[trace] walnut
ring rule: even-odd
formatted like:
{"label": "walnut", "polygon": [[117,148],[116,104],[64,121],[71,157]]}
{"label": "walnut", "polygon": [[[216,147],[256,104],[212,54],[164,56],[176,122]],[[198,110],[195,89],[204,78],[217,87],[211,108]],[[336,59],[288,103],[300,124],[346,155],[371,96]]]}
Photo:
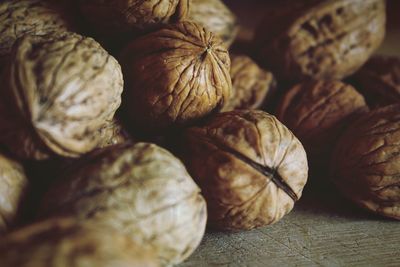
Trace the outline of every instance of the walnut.
{"label": "walnut", "polygon": [[163,264],[177,264],[189,256],[199,244],[204,233],[206,221],[206,205],[198,187],[193,181],[180,161],[167,151],[155,145],[147,143],[138,143],[135,145],[127,144],[110,147],[96,152],[90,156],[85,158],[62,179],[50,189],[44,198],[41,210],[43,215],[60,214],[72,215],[83,221],[90,221],[105,226],[111,227],[130,237],[140,245],[154,249]]}
{"label": "walnut", "polygon": [[133,32],[152,29],[159,25],[181,20],[186,18],[189,8],[189,0],[149,0],[145,1],[139,0],[79,0],[80,10],[87,21],[91,23],[95,30],[102,35],[111,36],[122,36]]}
{"label": "walnut", "polygon": [[25,267],[32,266],[63,267],[101,266],[136,267],[149,266],[153,267],[158,266],[157,260],[154,253],[139,246],[126,237],[108,229],[101,229],[89,224],[78,224],[69,218],[56,218],[36,223],[11,233],[0,241],[0,250],[1,266]]}
{"label": "walnut", "polygon": [[128,115],[133,122],[145,131],[152,132],[163,130],[170,127],[190,123],[220,109],[229,97],[231,89],[231,79],[229,74],[230,66],[229,54],[223,45],[221,40],[200,26],[190,22],[185,22],[166,26],[162,29],[135,40],[127,46],[121,56],[122,65],[126,82],[126,99]]}
{"label": "walnut", "polygon": [[255,37],[259,52],[260,59],[271,68],[274,73],[283,79],[296,81],[305,78],[309,78],[329,80],[341,79],[351,74],[364,64],[369,57],[381,43],[385,34],[385,25],[386,17],[384,0],[335,0],[319,1],[312,0],[308,1],[287,1],[276,8],[274,14],[269,14],[256,30]]}
{"label": "walnut", "polygon": [[365,97],[367,102],[372,106],[383,106],[400,102],[400,57],[375,56],[368,61],[352,78],[352,81]]}
{"label": "walnut", "polygon": [[201,25],[208,30],[221,37],[227,47],[231,45],[235,38],[238,32],[238,25],[236,16],[232,13],[230,9],[220,0],[192,0],[189,12],[188,19]]}
{"label": "walnut", "polygon": [[266,225],[276,222],[291,210],[294,204],[300,197],[308,176],[308,166],[305,152],[301,144],[293,134],[273,116],[262,111],[250,110],[240,110],[218,114],[209,120],[204,126],[189,128],[184,135],[182,158],[184,158],[189,171],[199,185],[207,202],[210,226],[221,229],[249,229]]}
{"label": "walnut", "polygon": [[21,203],[25,197],[28,186],[28,180],[26,176],[25,172],[23,168],[19,163],[5,155],[0,152],[0,232],[6,231],[9,227],[13,225],[19,213]]}
{"label": "walnut", "polygon": [[287,92],[283,97],[279,105],[276,113],[278,119],[288,127],[300,140],[306,149],[308,155],[312,162],[317,166],[322,166],[326,164],[339,135],[350,121],[360,114],[367,111],[368,109],[363,97],[351,86],[338,81],[308,81],[296,85]]}
{"label": "walnut", "polygon": [[12,46],[16,40],[26,34],[37,35],[41,35],[55,31],[65,31],[72,28],[66,17],[61,12],[45,1],[41,0],[5,0],[0,2],[0,65],[4,64],[5,58],[10,54]]}
{"label": "walnut", "polygon": [[243,55],[231,55],[231,68],[230,73],[232,81],[232,91],[231,96],[221,111],[228,111],[238,109],[256,109],[261,107],[265,102],[267,97],[269,97],[275,91],[276,85],[276,81],[272,73],[261,69],[250,57]]}
{"label": "walnut", "polygon": [[359,205],[379,214],[400,220],[400,189],[399,185],[400,169],[400,105],[396,104],[378,109],[366,114],[350,126],[341,137],[335,149],[332,161],[332,178],[336,185],[346,196]]}
{"label": "walnut", "polygon": [[39,36],[26,36],[17,42],[13,50],[11,63],[3,74],[5,87],[0,98],[3,102],[0,106],[1,111],[0,138],[12,152],[22,158],[35,159],[45,159],[54,154],[69,157],[77,157],[92,150],[104,141],[101,134],[95,134],[110,122],[120,104],[123,85],[122,73],[118,62],[96,43],[93,39],[70,33]]}

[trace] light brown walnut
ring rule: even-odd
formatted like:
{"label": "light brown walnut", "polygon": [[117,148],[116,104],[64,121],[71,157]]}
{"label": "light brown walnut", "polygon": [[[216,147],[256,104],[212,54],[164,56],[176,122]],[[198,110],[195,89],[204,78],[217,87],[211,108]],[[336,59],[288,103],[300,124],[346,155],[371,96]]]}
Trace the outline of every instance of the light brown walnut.
{"label": "light brown walnut", "polygon": [[44,198],[42,204],[41,213],[45,215],[61,214],[74,216],[81,221],[90,221],[103,226],[110,227],[128,236],[141,246],[153,248],[163,265],[177,264],[189,256],[199,244],[204,234],[207,214],[205,201],[200,194],[200,190],[189,175],[181,162],[167,151],[155,145],[147,143],[138,143],[134,145],[128,144],[113,146],[96,152],[84,158],[50,189]]}
{"label": "light brown walnut", "polygon": [[4,154],[0,153],[0,233],[8,230],[12,226],[18,217],[20,213],[20,206],[26,195],[29,183],[22,165]]}
{"label": "light brown walnut", "polygon": [[185,132],[183,143],[183,157],[190,173],[201,188],[207,204],[209,218],[208,222],[211,227],[230,230],[247,229],[264,226],[278,221],[292,209],[294,204],[301,196],[303,188],[307,180],[308,168],[306,154],[299,140],[282,124],[273,116],[262,111],[252,110],[239,110],[218,114],[206,122],[203,126],[190,128]]}
{"label": "light brown walnut", "polygon": [[178,126],[190,123],[219,110],[228,99],[231,91],[230,60],[228,52],[220,39],[197,24],[189,22],[185,22],[166,26],[162,29],[132,41],[124,50],[120,58],[126,80],[126,91],[125,102],[128,115],[133,123],[144,131],[155,132],[161,131],[174,126]]}
{"label": "light brown walnut", "polygon": [[317,165],[325,164],[329,162],[329,158],[339,135],[343,132],[344,128],[357,116],[369,110],[362,95],[357,92],[352,86],[338,81],[311,81],[300,83],[291,88],[283,97],[278,107],[276,114],[277,118],[289,128],[299,139],[305,147],[311,162]]}
{"label": "light brown walnut", "polygon": [[332,178],[339,189],[350,199],[362,207],[382,215],[400,220],[400,109],[400,105],[396,104],[374,110],[364,115],[358,120],[350,126],[342,136],[336,146],[331,164]]}
{"label": "light brown walnut", "polygon": [[77,157],[98,147],[104,141],[98,132],[113,119],[115,111],[120,106],[123,82],[121,69],[117,61],[111,56],[94,40],[74,33],[63,33],[38,36],[26,36],[19,40],[14,47],[10,63],[3,74],[3,86],[0,101],[1,116],[0,133],[0,142],[4,143],[10,151],[21,158],[42,160],[55,155],[70,157]]}
{"label": "light brown walnut", "polygon": [[276,81],[272,73],[262,69],[249,57],[244,55],[231,55],[231,68],[230,73],[232,81],[232,92],[230,97],[223,107],[222,111],[229,111],[237,109],[257,109],[262,107],[267,101],[276,88]]}
{"label": "light brown walnut", "polygon": [[191,3],[189,12],[188,19],[201,25],[208,30],[221,37],[227,47],[229,47],[235,39],[239,28],[236,16],[232,12],[221,0],[191,0],[190,4]]}
{"label": "light brown walnut", "polygon": [[339,80],[352,74],[363,65],[384,39],[386,17],[384,0],[329,0],[325,1],[317,0],[300,1],[290,0],[288,1],[281,1],[278,7],[272,8],[258,28],[255,35],[260,60],[266,65],[279,77],[286,80],[297,81],[307,78],[330,80]]}
{"label": "light brown walnut", "polygon": [[36,223],[13,232],[4,237],[0,242],[0,267],[36,267],[40,266],[53,267],[87,267],[91,266],[102,267],[155,267],[159,266],[155,254],[139,245],[136,244],[126,237],[108,229],[103,229],[90,224],[77,224],[73,219],[67,218],[56,218]]}

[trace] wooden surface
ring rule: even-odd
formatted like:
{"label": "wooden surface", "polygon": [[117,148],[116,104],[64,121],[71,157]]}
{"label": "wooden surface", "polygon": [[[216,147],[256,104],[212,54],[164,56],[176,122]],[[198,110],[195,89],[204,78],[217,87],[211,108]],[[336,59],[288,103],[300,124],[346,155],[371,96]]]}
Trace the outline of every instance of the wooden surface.
{"label": "wooden surface", "polygon": [[[231,267],[242,266],[256,267],[277,266],[400,266],[400,222],[374,215],[355,206],[341,196],[329,183],[323,185],[307,184],[303,197],[295,206],[293,211],[276,224],[255,230],[234,233],[224,232],[215,232],[208,230],[200,246],[190,258],[178,267],[207,266]],[[252,27],[260,18],[263,8],[263,1],[243,1],[231,0],[227,2],[240,18],[244,26],[240,36],[246,40],[252,37]],[[389,20],[388,32],[385,42],[379,50],[379,54],[400,55],[400,1],[392,0],[390,11],[393,15]]]}

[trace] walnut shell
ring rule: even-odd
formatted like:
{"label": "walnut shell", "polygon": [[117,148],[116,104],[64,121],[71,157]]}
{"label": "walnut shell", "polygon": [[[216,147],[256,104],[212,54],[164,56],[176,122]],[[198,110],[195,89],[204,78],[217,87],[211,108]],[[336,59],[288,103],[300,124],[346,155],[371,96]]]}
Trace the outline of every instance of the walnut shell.
{"label": "walnut shell", "polygon": [[335,149],[332,161],[332,178],[336,185],[346,196],[359,205],[379,214],[400,220],[400,189],[399,185],[400,169],[400,105],[396,104],[378,109],[366,114],[350,126],[341,137]]}
{"label": "walnut shell", "polygon": [[206,221],[206,205],[198,187],[193,181],[180,161],[167,151],[155,145],[147,143],[137,143],[136,145],[126,144],[112,147],[99,151],[84,159],[49,191],[43,200],[41,209],[43,214],[66,214],[76,216],[79,220],[95,222],[100,225],[111,227],[135,240],[141,246],[148,246],[155,250],[159,258],[163,264],[177,264],[189,256],[199,244],[204,233]]}
{"label": "walnut shell", "polygon": [[357,86],[356,88],[364,95],[368,104],[375,107],[378,106],[384,106],[397,103],[400,103],[400,57],[375,56],[368,61],[352,78],[352,82]]}
{"label": "walnut shell", "polygon": [[20,207],[21,203],[25,197],[28,186],[28,180],[25,173],[24,169],[22,165],[5,155],[0,152],[0,232],[5,232],[9,227],[13,225],[19,214]]}
{"label": "walnut shell", "polygon": [[337,0],[317,1],[287,1],[276,9],[275,15],[268,15],[258,28],[255,35],[261,61],[270,67],[274,73],[284,79],[297,81],[306,78],[330,80],[339,80],[351,74],[364,64],[370,56],[379,46],[384,38],[386,17],[384,0]]}
{"label": "walnut shell", "polygon": [[105,229],[97,228],[89,224],[78,224],[71,219],[67,218],[57,218],[36,223],[11,233],[0,241],[0,266],[27,267],[45,266],[50,267],[69,267],[98,266],[139,267],[148,266],[154,267],[159,266],[155,254],[134,243],[128,238],[115,232]]}
{"label": "walnut shell", "polygon": [[307,180],[308,168],[306,154],[301,144],[293,134],[273,116],[262,111],[252,110],[240,110],[217,114],[203,126],[190,128],[185,132],[183,144],[183,155],[189,171],[201,188],[207,204],[210,226],[222,229],[249,229],[266,225],[276,222],[291,210],[294,204],[301,196],[303,188]]}
{"label": "walnut shell", "polygon": [[283,123],[300,139],[313,163],[321,164],[326,164],[337,139],[349,122],[361,113],[368,111],[368,108],[362,95],[360,94],[351,86],[338,81],[308,81],[296,85],[287,92],[283,97],[278,107],[276,114],[277,118]]}
{"label": "walnut shell", "polygon": [[229,55],[221,40],[200,26],[190,22],[184,22],[178,24],[166,26],[162,29],[132,41],[125,49],[121,57],[122,65],[126,82],[126,96],[125,101],[127,105],[128,115],[134,123],[144,130],[155,132],[176,125],[186,124],[219,110],[229,97],[231,89],[231,79],[229,74],[230,66]]}
{"label": "walnut shell", "polygon": [[231,55],[231,68],[230,73],[232,81],[232,92],[230,97],[221,111],[229,111],[237,109],[256,109],[261,107],[265,102],[268,95],[269,97],[276,87],[276,81],[272,73],[262,69],[249,57],[244,55]]}
{"label": "walnut shell", "polygon": [[89,21],[98,33],[108,36],[122,36],[133,31],[148,30],[160,25],[180,20],[186,18],[189,8],[189,0],[149,0],[145,1],[141,0],[79,0],[78,2],[81,11],[86,20]]}
{"label": "walnut shell", "polygon": [[227,47],[229,47],[235,39],[239,29],[237,19],[230,9],[220,0],[191,0],[190,10],[189,11],[188,20],[190,20],[201,25],[208,30],[219,36],[224,42]]}
{"label": "walnut shell", "polygon": [[92,150],[97,147],[103,142],[102,135],[96,133],[110,122],[120,104],[123,85],[122,73],[118,62],[111,56],[94,40],[74,33],[63,33],[40,36],[26,36],[16,43],[11,57],[12,61],[4,73],[3,78],[5,86],[2,99],[4,112],[1,114],[4,124],[0,125],[0,140],[6,144],[9,150],[22,158],[37,159],[45,159],[54,154],[69,157],[77,157]]}
{"label": "walnut shell", "polygon": [[37,35],[41,35],[55,31],[65,31],[72,28],[72,27],[60,10],[55,9],[54,6],[42,0],[5,0],[0,2],[0,61],[4,62],[6,57],[10,54],[12,46],[16,40],[26,34]]}

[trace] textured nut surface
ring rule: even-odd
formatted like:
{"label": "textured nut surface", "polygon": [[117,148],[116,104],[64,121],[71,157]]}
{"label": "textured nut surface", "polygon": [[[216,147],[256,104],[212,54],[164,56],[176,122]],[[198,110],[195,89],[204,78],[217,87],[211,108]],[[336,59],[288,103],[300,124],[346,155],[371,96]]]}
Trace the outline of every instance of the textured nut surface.
{"label": "textured nut surface", "polygon": [[134,142],[133,138],[130,137],[130,136],[119,120],[115,119],[114,119],[109,123],[105,126],[106,127],[101,128],[99,134],[101,135],[100,140],[102,140],[99,144],[100,149],[101,148],[106,147],[112,145],[120,144],[126,142]]}
{"label": "textured nut surface", "polygon": [[273,223],[280,219],[291,210],[294,204],[300,197],[308,176],[308,166],[305,152],[301,144],[291,132],[273,116],[261,111],[251,111],[241,110],[217,114],[202,127],[193,127],[186,131],[183,147],[184,151],[183,155],[189,171],[201,188],[207,203],[209,218],[208,223],[213,227],[225,229],[249,229]]}
{"label": "textured nut surface", "polygon": [[54,31],[65,31],[72,28],[71,27],[64,16],[59,10],[54,9],[54,6],[42,0],[5,0],[0,2],[0,61],[11,52],[11,48],[16,40],[26,34],[37,35],[42,35]]}
{"label": "textured nut surface", "polygon": [[398,57],[375,56],[368,61],[352,78],[352,80],[357,87],[356,87],[365,97],[369,105],[374,106],[383,106],[400,102],[400,58]]}
{"label": "textured nut surface", "polygon": [[96,133],[112,121],[115,111],[120,105],[123,86],[122,73],[118,62],[111,56],[93,39],[70,33],[57,34],[40,36],[26,36],[17,42],[13,50],[11,63],[3,74],[4,86],[1,99],[4,111],[1,115],[4,122],[0,126],[0,138],[8,147],[10,151],[23,158],[43,159],[48,157],[52,154],[71,157],[76,157],[97,147],[101,140],[102,135]]}
{"label": "textured nut surface", "polygon": [[221,111],[229,111],[237,109],[255,109],[260,108],[266,99],[266,97],[274,91],[276,87],[276,81],[272,73],[261,69],[250,57],[243,55],[231,55],[231,68],[230,73],[232,81],[232,92],[230,97]]}
{"label": "textured nut surface", "polygon": [[144,129],[150,130],[167,128],[173,125],[178,125],[188,123],[205,116],[220,109],[225,101],[229,98],[231,87],[231,79],[229,74],[230,66],[230,61],[228,53],[221,40],[198,25],[190,22],[186,22],[173,25],[169,25],[160,30],[135,40],[128,45],[122,54],[121,59],[124,75],[126,79],[126,103],[130,118]]}
{"label": "textured nut surface", "polygon": [[28,185],[28,180],[22,165],[1,153],[0,154],[0,232],[6,231],[14,222],[18,215],[19,207],[26,193]]}
{"label": "textured nut surface", "polygon": [[107,229],[97,228],[89,224],[78,224],[71,219],[65,218],[57,218],[36,223],[11,233],[5,237],[0,242],[0,266],[5,267],[35,267],[39,266],[56,267],[87,267],[91,266],[108,267],[112,266],[119,267],[141,267],[145,266],[154,267],[159,266],[155,255],[149,251],[134,243],[126,237]]}
{"label": "textured nut surface", "polygon": [[360,94],[351,86],[338,81],[311,81],[301,83],[296,85],[285,94],[278,107],[276,115],[278,119],[288,127],[300,140],[305,147],[308,154],[312,159],[321,160],[326,157],[329,157],[340,133],[342,132],[344,127],[357,115],[368,110],[367,106],[362,95]]}
{"label": "textured nut surface", "polygon": [[42,210],[44,214],[62,213],[75,216],[81,220],[90,220],[102,225],[109,226],[129,236],[140,245],[150,247],[156,251],[159,258],[164,264],[175,264],[181,262],[193,252],[200,242],[204,233],[206,221],[206,205],[198,187],[193,181],[180,161],[167,151],[155,145],[146,143],[139,143],[135,145],[126,144],[112,147],[97,152],[85,159],[62,180],[51,189],[43,200],[43,206]]}
{"label": "textured nut surface", "polygon": [[336,0],[320,1],[312,0],[310,1],[290,1],[278,7],[275,15],[268,15],[258,28],[256,35],[256,41],[258,45],[261,59],[265,64],[270,65],[271,70],[277,75],[289,80],[299,80],[306,77],[310,77],[318,79],[341,79],[353,73],[364,63],[383,40],[385,33],[385,0]]}
{"label": "textured nut surface", "polygon": [[236,16],[232,13],[228,7],[220,0],[192,0],[191,3],[189,12],[188,19],[197,23],[203,26],[208,30],[221,37],[221,38],[227,46],[230,46],[234,40],[237,34],[238,30],[238,25]]}
{"label": "textured nut surface", "polygon": [[184,19],[187,15],[189,8],[189,0],[146,0],[148,1],[138,0],[79,0],[80,9],[85,17],[95,28],[98,32],[107,35],[111,35],[128,33],[134,30],[146,30],[154,27],[158,25],[168,23],[172,21]]}
{"label": "textured nut surface", "polygon": [[332,178],[340,190],[349,198],[361,206],[380,214],[400,220],[400,127],[400,105],[396,104],[378,109],[366,114],[349,127],[346,132],[342,135],[336,147],[332,161]]}

